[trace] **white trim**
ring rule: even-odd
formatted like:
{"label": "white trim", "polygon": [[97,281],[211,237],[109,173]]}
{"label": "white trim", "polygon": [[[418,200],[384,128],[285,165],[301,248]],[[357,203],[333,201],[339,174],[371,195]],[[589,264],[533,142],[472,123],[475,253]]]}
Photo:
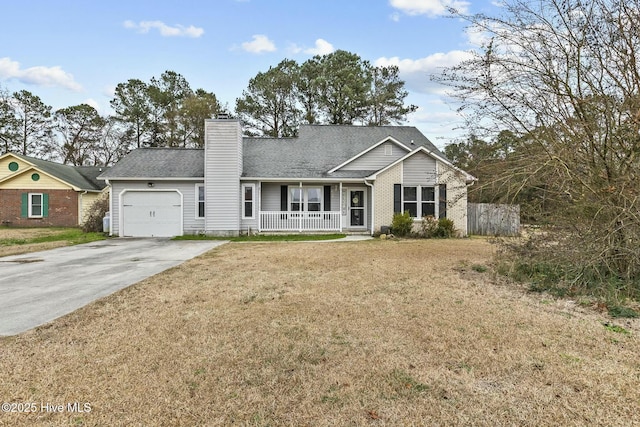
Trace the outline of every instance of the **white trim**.
{"label": "white trim", "polygon": [[[251,220],[255,219],[256,203],[256,187],[255,183],[242,183],[241,186],[241,214],[242,212],[241,219],[246,220],[251,219]],[[251,216],[245,216],[245,203],[247,202],[245,199],[245,188],[248,187],[252,188],[252,197],[251,204],[252,202],[251,212]]]}
{"label": "white trim", "polygon": [[[452,164],[452,163],[433,152],[429,150],[424,147],[420,146],[414,150],[390,164],[376,172],[370,176],[365,178],[367,180],[371,180],[376,178],[380,174],[386,171],[410,157],[419,152],[423,152],[434,159],[443,163],[457,171],[464,174],[467,182],[473,182],[479,180],[473,176],[461,169]],[[436,167],[437,169],[437,162]]]}
{"label": "white trim", "polygon": [[376,148],[382,144],[390,141],[394,143],[409,152],[411,151],[410,148],[403,144],[392,136],[388,136],[377,143],[371,146],[365,150],[357,154],[353,157],[344,162],[339,165],[328,171],[328,173],[332,173],[336,171],[357,159],[372,150]]}
{"label": "white trim", "polygon": [[348,183],[363,184],[365,179],[370,180],[372,178],[306,178],[284,177],[241,177],[239,181],[257,181],[285,183],[292,183],[307,182],[316,183],[314,182],[333,183],[335,184],[340,183]]}
{"label": "white trim", "polygon": [[98,179],[108,181],[198,181],[203,182],[205,177],[104,177],[100,176],[96,178]]}
{"label": "white trim", "polygon": [[[206,218],[206,197],[205,184],[203,183],[196,183],[194,184],[195,188],[195,198],[194,196],[195,202],[195,219],[198,220],[202,220]],[[199,216],[199,205],[201,202],[199,198],[199,188],[202,187],[203,189],[204,200],[201,201],[204,203],[204,214],[203,216]]]}
{"label": "white trim", "polygon": [[124,237],[124,228],[123,215],[124,211],[123,206],[123,200],[124,194],[131,192],[175,192],[179,194],[181,202],[180,217],[180,235],[184,235],[184,195],[180,190],[168,188],[169,189],[125,189],[119,193],[118,197],[119,199],[119,213],[118,217],[119,221],[119,237]]}

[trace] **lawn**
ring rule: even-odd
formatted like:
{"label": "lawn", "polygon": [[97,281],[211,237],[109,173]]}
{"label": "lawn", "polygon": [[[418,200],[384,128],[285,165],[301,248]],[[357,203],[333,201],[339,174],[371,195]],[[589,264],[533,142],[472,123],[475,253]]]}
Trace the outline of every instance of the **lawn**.
{"label": "lawn", "polygon": [[[494,247],[484,239],[414,241],[409,240],[321,243],[231,243],[101,300],[45,326],[14,337],[0,338],[0,395],[4,402],[36,403],[36,413],[0,413],[0,425],[178,426],[303,426],[506,425],[533,426],[634,425],[640,408],[639,320],[610,320],[590,307],[529,293],[496,279],[490,268]],[[67,403],[75,404],[91,412],[70,412]],[[63,404],[63,413],[45,410]]]}
{"label": "lawn", "polygon": [[0,227],[0,257],[51,249],[59,247],[91,242],[92,241],[101,240],[105,238],[104,233],[84,233],[81,229],[77,228],[50,227],[46,228],[30,228]]}

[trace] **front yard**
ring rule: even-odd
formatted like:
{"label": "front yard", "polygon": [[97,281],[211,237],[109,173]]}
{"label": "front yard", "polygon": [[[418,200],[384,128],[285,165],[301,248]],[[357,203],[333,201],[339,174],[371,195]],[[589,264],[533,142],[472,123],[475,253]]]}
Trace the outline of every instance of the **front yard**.
{"label": "front yard", "polygon": [[[381,241],[326,243],[231,243],[101,300],[45,326],[15,337],[0,338],[0,394],[3,402],[38,404],[35,413],[0,413],[0,425],[203,425],[308,426],[497,425],[634,425],[640,406],[639,320],[612,321],[594,311],[501,285],[488,269],[494,249],[485,239]],[[62,413],[49,411],[50,405],[64,405]]]}
{"label": "front yard", "polygon": [[59,227],[39,228],[21,228],[0,226],[0,257],[51,249],[75,244],[86,243],[97,240],[101,240],[105,238],[104,233],[85,233],[78,228],[63,228]]}

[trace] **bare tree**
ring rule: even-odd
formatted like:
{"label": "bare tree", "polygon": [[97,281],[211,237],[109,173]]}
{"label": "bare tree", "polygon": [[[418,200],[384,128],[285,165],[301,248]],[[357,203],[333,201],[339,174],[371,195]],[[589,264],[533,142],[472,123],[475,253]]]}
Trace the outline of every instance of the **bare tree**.
{"label": "bare tree", "polygon": [[553,206],[552,222],[569,232],[568,238],[555,245],[541,245],[537,252],[556,263],[563,263],[563,278],[572,281],[572,286],[594,286],[637,296],[640,292],[640,131],[640,34],[640,0],[613,1],[607,0],[507,0],[503,5],[504,16],[497,17],[482,15],[463,16],[474,30],[484,35],[486,42],[470,59],[444,72],[438,80],[450,86],[470,119],[469,123],[476,134],[496,133],[497,129],[508,130],[517,136],[510,163],[492,179],[503,187],[507,198],[514,199],[526,189],[544,187],[543,194]]}

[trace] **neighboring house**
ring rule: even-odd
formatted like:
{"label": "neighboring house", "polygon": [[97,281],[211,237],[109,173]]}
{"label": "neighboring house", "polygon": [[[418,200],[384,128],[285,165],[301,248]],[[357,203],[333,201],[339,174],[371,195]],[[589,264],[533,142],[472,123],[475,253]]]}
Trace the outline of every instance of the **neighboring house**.
{"label": "neighboring house", "polygon": [[104,181],[96,179],[98,175],[104,172],[106,168],[87,166],[70,166],[34,158],[10,152],[0,156],[0,221],[2,225],[26,227],[51,226],[78,226],[84,222],[92,204],[100,197],[105,197],[108,190]]}
{"label": "neighboring house", "polygon": [[452,165],[428,139],[414,127],[400,126],[370,127],[322,125],[302,125],[297,138],[243,138],[240,121],[231,119],[213,119],[205,121],[205,149],[146,148],[134,150],[101,176],[111,188],[111,234],[122,236],[168,236],[202,233],[224,236],[250,232],[353,232],[373,233],[391,224],[394,212],[409,211],[417,221],[424,215],[451,218],[462,235],[466,235],[467,185],[475,181],[474,177]]}

